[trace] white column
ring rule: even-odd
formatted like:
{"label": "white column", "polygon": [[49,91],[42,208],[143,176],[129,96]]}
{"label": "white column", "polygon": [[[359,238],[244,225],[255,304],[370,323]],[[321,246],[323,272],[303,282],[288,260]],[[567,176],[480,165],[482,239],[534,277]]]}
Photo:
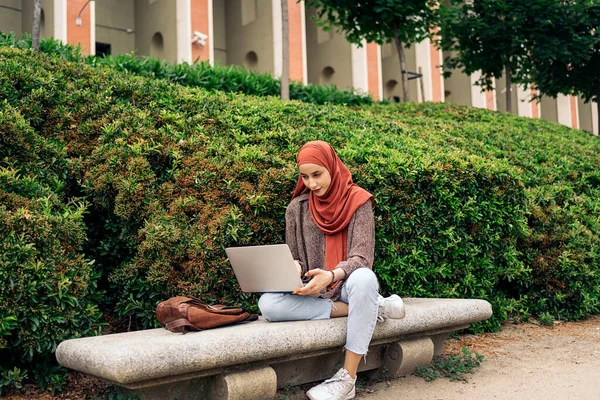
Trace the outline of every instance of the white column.
{"label": "white column", "polygon": [[530,102],[531,98],[531,91],[529,88],[525,89],[521,85],[517,85],[517,115],[527,117],[532,117],[532,103]]}
{"label": "white column", "polygon": [[580,122],[579,117],[580,119],[579,112],[579,108],[577,98],[576,96],[569,96],[570,100],[570,101],[574,101],[575,107],[575,113],[576,119],[575,117],[576,126],[572,128],[579,129],[580,129]]}
{"label": "white column", "polygon": [[55,39],[62,41],[63,43],[67,43],[67,0],[54,0],[54,31],[53,35]]}
{"label": "white column", "polygon": [[177,57],[177,63],[185,62],[192,63],[192,57],[191,52],[192,48],[191,16],[191,7],[190,0],[176,0],[176,23]]}
{"label": "white column", "polygon": [[209,47],[209,61],[210,65],[214,65],[214,60],[215,60],[214,56],[215,42],[214,30],[213,9],[213,0],[208,0],[208,33],[210,46]]}
{"label": "white column", "polygon": [[[440,75],[439,73],[440,86],[441,94],[440,92],[441,97],[440,101],[445,103],[445,84],[444,80],[443,71],[440,66]],[[431,57],[437,57],[438,59],[438,65],[441,66],[443,65],[443,52],[439,49],[437,49],[435,54]]]}
{"label": "white column", "polygon": [[369,93],[368,82],[368,71],[366,41],[362,41],[362,48],[355,44],[351,44],[352,79],[352,84],[353,88],[363,93]]}
{"label": "white column", "polygon": [[89,2],[90,12],[90,41],[89,54],[91,55],[95,55],[96,32],[95,9],[95,1],[91,1]]}
{"label": "white column", "polygon": [[600,131],[598,121],[598,103],[596,102],[591,102],[591,106],[592,108],[591,112],[592,116],[592,133],[595,135],[599,135]]}
{"label": "white column", "polygon": [[378,78],[378,91],[379,99],[382,100],[383,98],[383,84],[382,67],[381,46],[382,45],[377,45],[377,60],[378,66],[377,70]]}
{"label": "white column", "polygon": [[305,0],[300,0],[301,14],[301,23],[302,45],[302,53],[303,83],[305,86],[308,82],[307,77],[308,72],[307,71],[307,55],[306,32],[306,25],[305,4]]}
{"label": "white column", "polygon": [[[432,78],[431,63],[430,40],[426,39],[415,45],[416,62],[417,70],[412,72],[418,72],[420,66],[423,76],[423,87],[425,93],[421,93],[421,96],[417,98],[417,101],[433,101],[432,88]],[[417,90],[417,93],[420,93],[420,83]]]}
{"label": "white column", "polygon": [[281,77],[283,68],[283,62],[282,58],[283,46],[282,17],[282,13],[280,0],[272,0],[272,7],[273,29],[273,41],[274,71],[274,76],[277,78]]}
{"label": "white column", "polygon": [[[487,105],[486,92],[482,90],[481,86],[476,85],[476,83],[481,77],[481,71],[477,71],[469,76],[471,86],[470,88],[471,92],[471,106],[486,109]],[[463,73],[458,71],[454,73]]]}
{"label": "white column", "polygon": [[570,100],[570,96],[559,94],[556,99],[557,115],[559,123],[567,126],[571,128],[571,113]]}

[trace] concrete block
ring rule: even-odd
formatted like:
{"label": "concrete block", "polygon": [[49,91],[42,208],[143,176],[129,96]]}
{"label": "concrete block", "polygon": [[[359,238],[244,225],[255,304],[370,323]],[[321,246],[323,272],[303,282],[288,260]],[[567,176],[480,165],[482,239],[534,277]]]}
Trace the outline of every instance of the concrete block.
{"label": "concrete block", "polygon": [[[142,399],[191,399],[206,396],[207,391],[218,398],[234,399],[238,392],[258,398],[271,396],[277,386],[321,380],[329,377],[341,366],[342,350],[346,339],[347,317],[328,320],[270,323],[262,320],[182,335],[162,329],[157,329],[68,340],[59,344],[56,351],[57,360],[63,366],[83,372],[138,393]],[[441,350],[443,341],[451,332],[468,327],[470,323],[485,320],[492,315],[491,304],[482,300],[456,299],[405,299],[406,317],[401,320],[388,320],[376,325],[366,363],[361,363],[359,370],[381,369],[391,376],[412,372],[416,366],[429,364],[433,354]]]}
{"label": "concrete block", "polygon": [[439,355],[443,354],[443,347],[444,343],[447,339],[452,333],[453,332],[443,332],[445,333],[434,334],[436,335],[431,335],[430,337],[434,345],[434,355]]}
{"label": "concrete block", "polygon": [[370,379],[390,379],[411,374],[419,366],[429,365],[432,360],[434,352],[434,346],[432,340],[428,337],[420,337],[394,342],[385,346],[381,355],[381,366],[376,370],[369,374]]}
{"label": "concrete block", "polygon": [[407,340],[397,342],[399,351],[400,364],[397,370],[393,371],[395,376],[401,376],[408,375],[414,372],[417,367],[428,365],[431,363],[434,353],[434,347],[433,343],[429,337],[424,337]]}
{"label": "concrete block", "polygon": [[242,370],[238,372],[232,372],[220,375],[215,380],[209,398],[211,400],[270,400],[274,398],[276,394],[277,384],[277,377],[275,371],[269,366],[248,370]]}

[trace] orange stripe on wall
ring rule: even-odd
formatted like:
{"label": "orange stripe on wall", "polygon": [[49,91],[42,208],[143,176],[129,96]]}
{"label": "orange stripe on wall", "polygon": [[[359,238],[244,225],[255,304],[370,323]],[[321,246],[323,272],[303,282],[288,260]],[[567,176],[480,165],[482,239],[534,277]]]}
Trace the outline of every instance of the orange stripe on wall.
{"label": "orange stripe on wall", "polygon": [[192,55],[192,61],[198,60],[199,61],[209,61],[210,57],[209,49],[210,49],[212,39],[209,34],[209,17],[208,0],[191,0],[190,4],[191,10],[191,26],[192,32],[197,31],[208,35],[208,37],[205,41],[204,47],[197,42],[191,43],[192,49],[191,53]]}
{"label": "orange stripe on wall", "polygon": [[440,59],[439,50],[435,47],[433,43],[430,43],[431,76],[432,88],[432,102],[442,102],[442,81]]}
{"label": "orange stripe on wall", "polygon": [[379,86],[380,86],[378,50],[378,45],[375,43],[368,43],[366,48],[367,52],[367,62],[368,84],[369,93],[370,93],[374,100],[380,100],[379,95]]}
{"label": "orange stripe on wall", "polygon": [[[532,118],[540,118],[539,106],[539,102],[538,100],[534,100],[531,102],[532,112]],[[537,91],[534,89],[532,89],[531,92],[531,96],[534,97],[537,95]]]}
{"label": "orange stripe on wall", "polygon": [[494,98],[494,94],[493,91],[486,91],[486,108],[489,110],[495,110]]}
{"label": "orange stripe on wall", "polygon": [[570,98],[571,119],[571,127],[575,129],[577,129],[579,124],[578,125],[577,105],[577,100],[575,96],[571,95]]}
{"label": "orange stripe on wall", "polygon": [[303,81],[303,49],[302,26],[302,5],[295,0],[288,0],[288,14],[289,36],[289,72],[290,80],[301,82]]}
{"label": "orange stripe on wall", "polygon": [[75,23],[80,11],[86,4],[88,0],[69,0],[67,3],[67,43],[75,45],[80,44],[82,47],[82,54],[90,54],[91,28],[92,30],[90,19],[90,5],[88,4],[82,12],[80,16],[82,22],[80,27]]}

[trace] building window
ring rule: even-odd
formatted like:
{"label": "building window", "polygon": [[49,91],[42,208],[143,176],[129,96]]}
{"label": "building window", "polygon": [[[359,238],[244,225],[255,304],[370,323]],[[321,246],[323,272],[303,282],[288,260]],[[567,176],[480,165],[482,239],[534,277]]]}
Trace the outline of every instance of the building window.
{"label": "building window", "polygon": [[151,40],[151,47],[150,49],[151,55],[159,58],[161,57],[163,53],[164,43],[163,36],[160,32],[156,32],[153,36]]}
{"label": "building window", "polygon": [[257,67],[258,63],[258,58],[257,54],[253,51],[251,51],[246,54],[245,59],[245,65],[248,70],[253,69]]}
{"label": "building window", "polygon": [[385,84],[385,89],[384,98],[386,98],[390,99],[394,102],[399,102],[400,98],[397,96],[395,96],[395,92],[398,86],[398,82],[395,80],[390,80]]}
{"label": "building window", "polygon": [[96,42],[96,46],[95,55],[101,57],[109,55],[111,55],[111,44],[106,43]]}
{"label": "building window", "polygon": [[335,73],[335,71],[331,66],[327,66],[322,70],[321,77],[321,84],[330,84]]}

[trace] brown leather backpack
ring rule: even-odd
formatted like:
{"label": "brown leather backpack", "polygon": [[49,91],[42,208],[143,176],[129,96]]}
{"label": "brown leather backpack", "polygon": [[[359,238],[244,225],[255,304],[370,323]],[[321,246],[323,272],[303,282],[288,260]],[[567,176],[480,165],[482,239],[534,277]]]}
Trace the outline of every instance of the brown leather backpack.
{"label": "brown leather backpack", "polygon": [[158,304],[156,311],[157,318],[159,323],[163,324],[165,328],[173,332],[184,333],[203,330],[244,321],[253,321],[258,319],[258,315],[250,313],[248,310],[242,307],[235,307],[220,305],[208,305],[195,298],[178,296],[169,299]]}

